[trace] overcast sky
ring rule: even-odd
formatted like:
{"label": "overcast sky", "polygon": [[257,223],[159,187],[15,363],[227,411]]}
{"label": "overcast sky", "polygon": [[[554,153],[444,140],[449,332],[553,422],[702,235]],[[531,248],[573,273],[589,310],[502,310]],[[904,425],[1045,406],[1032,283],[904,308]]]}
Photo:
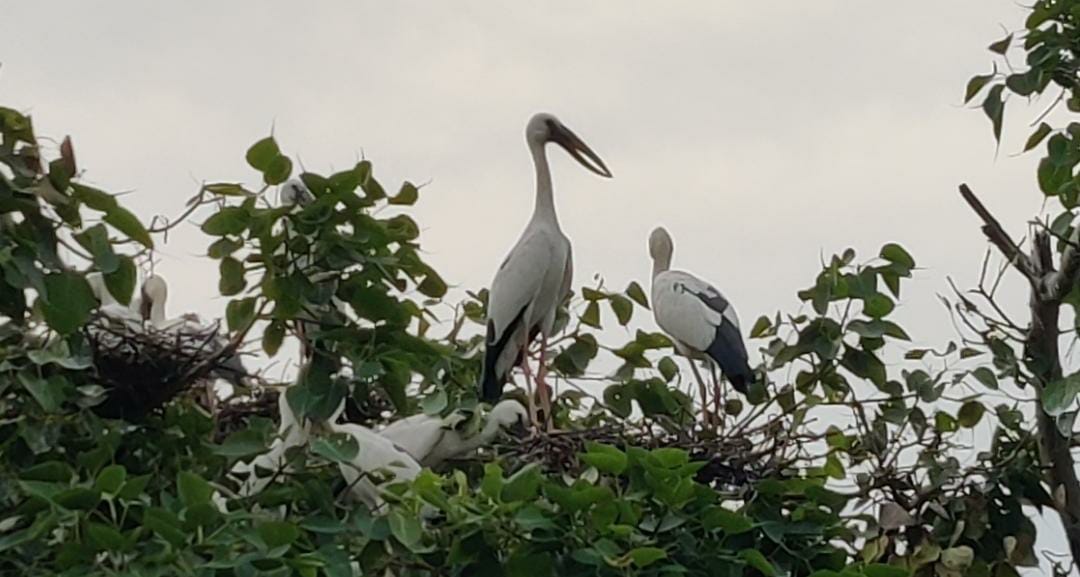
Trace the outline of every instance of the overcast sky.
{"label": "overcast sky", "polygon": [[[601,155],[616,177],[600,180],[556,149],[551,150],[557,204],[563,228],[574,243],[577,284],[600,272],[614,288],[636,279],[648,286],[647,234],[660,223],[675,236],[675,265],[707,277],[731,298],[747,326],[760,314],[797,309],[796,291],[811,284],[821,257],[851,246],[868,258],[889,240],[907,245],[922,267],[898,312],[918,342],[939,343],[955,336],[935,295],[947,291],[946,274],[966,287],[976,280],[985,243],[975,219],[955,191],[966,180],[1019,238],[1028,219],[1043,208],[1034,181],[1034,156],[1016,157],[1036,111],[1016,101],[1006,124],[1005,145],[997,155],[986,117],[961,105],[966,79],[991,68],[986,46],[1021,24],[1026,12],[1013,0],[746,2],[633,1],[579,2],[301,2],[253,1],[160,3],[133,0],[108,2],[18,2],[4,6],[5,28],[0,37],[0,103],[32,112],[40,136],[72,135],[85,179],[111,191],[133,191],[124,201],[146,219],[155,214],[176,215],[201,181],[257,179],[242,159],[247,146],[273,129],[284,150],[313,171],[341,170],[365,154],[388,189],[405,179],[429,183],[416,210],[430,260],[449,282],[465,289],[485,286],[530,216],[534,178],[523,135],[526,119],[537,110],[555,113]],[[172,283],[170,314],[192,309],[216,317],[225,307],[216,293],[216,265],[202,255],[208,242],[194,225],[183,228],[160,250],[160,270]],[[1011,306],[1024,307],[1023,293],[1015,289]]]}

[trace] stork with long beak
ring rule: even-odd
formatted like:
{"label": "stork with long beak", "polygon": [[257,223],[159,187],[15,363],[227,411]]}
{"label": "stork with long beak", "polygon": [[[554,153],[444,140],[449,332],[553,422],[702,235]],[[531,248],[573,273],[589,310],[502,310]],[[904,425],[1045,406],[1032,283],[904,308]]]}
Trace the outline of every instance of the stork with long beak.
{"label": "stork with long beak", "polygon": [[545,381],[546,368],[545,357],[547,341],[554,327],[557,309],[570,293],[573,269],[571,244],[560,228],[554,204],[551,176],[545,146],[549,141],[558,144],[590,171],[607,178],[613,176],[601,159],[576,135],[552,115],[543,113],[532,116],[527,126],[526,139],[535,166],[536,178],[535,206],[532,217],[521,236],[497,271],[490,290],[487,312],[487,331],[482,393],[484,400],[492,402],[498,399],[510,370],[520,363],[525,373],[530,415],[534,425],[539,426],[530,381],[532,377],[528,364],[528,347],[538,333],[541,341],[539,364],[535,378],[546,422],[550,425],[551,414],[550,393]]}

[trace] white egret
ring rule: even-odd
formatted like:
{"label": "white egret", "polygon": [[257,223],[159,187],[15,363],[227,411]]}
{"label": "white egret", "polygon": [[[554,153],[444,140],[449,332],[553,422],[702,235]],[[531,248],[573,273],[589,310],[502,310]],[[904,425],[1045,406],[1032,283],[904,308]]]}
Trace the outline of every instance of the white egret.
{"label": "white egret", "polygon": [[545,382],[545,356],[547,340],[553,330],[557,309],[570,292],[573,266],[571,244],[560,228],[554,204],[551,176],[545,146],[550,141],[561,146],[582,165],[603,177],[611,177],[611,173],[597,155],[576,135],[551,114],[537,114],[529,120],[526,131],[526,140],[535,165],[536,179],[535,204],[533,214],[523,233],[497,271],[490,290],[487,312],[487,330],[482,395],[485,400],[493,402],[500,397],[503,385],[512,367],[520,363],[525,372],[531,421],[537,422],[530,382],[531,374],[528,365],[528,346],[538,333],[541,338],[540,357],[536,380],[546,421],[551,419],[551,412],[548,388]]}
{"label": "white egret", "polygon": [[[651,294],[654,317],[661,329],[671,337],[678,352],[690,358],[690,366],[698,382],[705,418],[708,422],[708,413],[705,384],[694,363],[694,359],[703,359],[708,363],[717,365],[736,390],[745,394],[756,377],[748,363],[748,354],[740,332],[739,321],[733,306],[715,287],[689,273],[670,269],[674,243],[664,227],[658,227],[650,234],[649,251],[653,261]],[[719,385],[714,383],[716,399],[719,399]]]}
{"label": "white egret", "polygon": [[407,452],[423,466],[434,468],[446,460],[465,455],[491,443],[499,432],[518,425],[524,426],[528,415],[521,403],[513,399],[506,399],[495,405],[485,417],[481,430],[466,438],[455,426],[465,417],[457,413],[445,418],[423,414],[414,415],[392,423],[378,433]]}

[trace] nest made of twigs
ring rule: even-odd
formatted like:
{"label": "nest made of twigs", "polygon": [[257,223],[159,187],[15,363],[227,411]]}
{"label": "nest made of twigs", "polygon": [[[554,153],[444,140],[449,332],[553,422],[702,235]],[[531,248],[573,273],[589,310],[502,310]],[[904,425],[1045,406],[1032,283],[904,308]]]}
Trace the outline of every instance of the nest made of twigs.
{"label": "nest made of twigs", "polygon": [[86,325],[84,332],[90,345],[99,382],[105,390],[105,400],[93,408],[102,417],[140,420],[192,386],[205,383],[206,378],[230,376],[238,379],[236,363],[230,363],[217,324],[203,326],[190,322],[171,329],[159,329],[148,324],[122,320],[99,314]]}

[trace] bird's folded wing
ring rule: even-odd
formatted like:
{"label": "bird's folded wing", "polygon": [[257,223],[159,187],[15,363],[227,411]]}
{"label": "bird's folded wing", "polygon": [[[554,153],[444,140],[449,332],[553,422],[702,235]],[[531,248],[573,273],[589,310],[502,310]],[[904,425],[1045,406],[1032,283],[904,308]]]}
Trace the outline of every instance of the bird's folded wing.
{"label": "bird's folded wing", "polygon": [[541,287],[548,268],[553,261],[552,254],[553,247],[550,241],[540,234],[534,234],[522,238],[512,250],[498,271],[492,285],[488,306],[488,320],[494,322],[495,330],[493,340],[498,341],[509,323],[533,300]]}

